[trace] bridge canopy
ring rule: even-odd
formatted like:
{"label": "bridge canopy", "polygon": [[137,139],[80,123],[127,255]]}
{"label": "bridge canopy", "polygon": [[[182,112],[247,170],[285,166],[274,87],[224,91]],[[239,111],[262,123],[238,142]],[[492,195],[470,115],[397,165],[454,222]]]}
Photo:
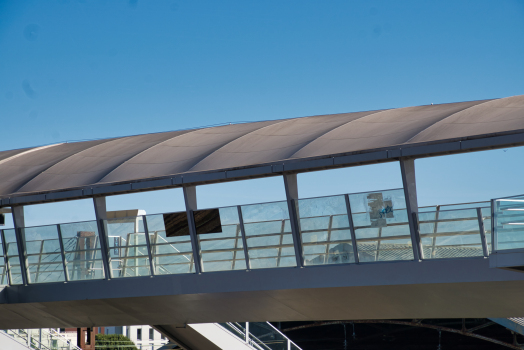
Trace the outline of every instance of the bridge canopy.
{"label": "bridge canopy", "polygon": [[[491,146],[480,141],[497,136],[520,133],[524,128],[524,95],[498,99],[422,106],[246,123],[70,143],[62,143],[39,147],[0,152],[0,197],[6,198],[38,193],[47,193],[72,189],[82,189],[156,179],[168,179],[158,184],[169,186],[208,180],[217,181],[236,176],[267,176],[277,171],[298,170],[305,167],[332,167],[370,160],[381,161],[411,155],[425,156],[447,152],[459,152]],[[499,147],[522,143],[521,137],[497,143]],[[367,154],[373,156],[338,160],[332,160],[337,156]],[[414,153],[413,146],[424,146],[440,144],[437,148],[425,148]],[[465,139],[477,142],[466,147]],[[302,161],[310,161],[306,166],[296,166]],[[2,201],[2,205],[15,204]]]}

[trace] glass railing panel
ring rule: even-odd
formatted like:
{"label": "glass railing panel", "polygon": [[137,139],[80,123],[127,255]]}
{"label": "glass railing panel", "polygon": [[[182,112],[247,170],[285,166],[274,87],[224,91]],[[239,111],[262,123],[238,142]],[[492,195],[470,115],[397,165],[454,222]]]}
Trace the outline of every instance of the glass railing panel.
{"label": "glass railing panel", "polygon": [[486,241],[488,248],[488,253],[491,254],[492,250],[492,241],[491,222],[492,224],[491,217],[491,207],[483,207],[485,208],[481,208],[482,218],[484,226],[485,235]]}
{"label": "glass railing panel", "polygon": [[23,284],[22,274],[21,269],[20,263],[19,252],[16,239],[16,234],[14,229],[7,229],[3,231],[3,236],[6,248],[6,258],[8,266],[9,279],[10,285],[19,285]]}
{"label": "glass railing panel", "polygon": [[146,220],[149,234],[154,268],[157,275],[168,274],[193,273],[195,272],[194,268],[193,253],[186,212],[181,212],[177,213],[172,213],[149,215],[146,216]]}
{"label": "glass railing panel", "polygon": [[495,236],[497,240],[497,250],[520,249],[524,248],[524,196],[517,196],[515,197],[494,200],[494,224]]}
{"label": "glass railing panel", "polygon": [[262,349],[279,350],[288,350],[288,339],[269,324],[264,322],[254,322],[249,324],[250,341],[252,342]]}
{"label": "glass railing panel", "polygon": [[83,222],[64,224],[60,225],[62,240],[64,248],[67,271],[69,280],[80,280],[103,279],[105,278],[98,228],[96,221]]}
{"label": "glass railing panel", "polygon": [[458,210],[444,210],[440,211],[419,213],[418,217],[419,223],[420,236],[424,259],[452,258],[484,256],[480,234],[478,217],[476,209],[460,209]]}
{"label": "glass railing panel", "polygon": [[299,222],[299,228],[302,240],[303,257],[305,265],[319,265],[328,264],[351,263],[355,262],[347,211],[345,196],[341,195],[339,196],[326,197],[307,199],[301,199],[296,201],[297,215]]}
{"label": "glass railing panel", "polygon": [[247,243],[247,247],[250,263],[252,269],[263,268],[288,267],[292,267],[296,266],[296,260],[293,240],[289,217],[287,202],[279,202],[250,205],[246,205],[241,207]]}
{"label": "glass railing panel", "polygon": [[349,196],[350,203],[359,257],[360,262],[406,260],[413,260],[413,251],[405,199],[403,188],[385,191],[351,194]]}
{"label": "glass railing panel", "polygon": [[51,225],[47,226],[21,228],[21,232],[24,239],[24,243],[26,252],[28,283],[44,283],[65,281],[65,276],[59,239],[57,225]]}
{"label": "glass railing panel", "polygon": [[137,217],[131,217],[110,219],[104,220],[106,230],[110,260],[111,277],[115,278],[119,278],[143,276],[151,275],[150,268],[148,250],[144,231],[143,216]]}
{"label": "glass railing panel", "polygon": [[203,272],[218,271],[237,270],[246,269],[245,257],[243,248],[243,244],[237,207],[225,207],[227,208],[199,210],[194,212],[195,225],[202,261]]}

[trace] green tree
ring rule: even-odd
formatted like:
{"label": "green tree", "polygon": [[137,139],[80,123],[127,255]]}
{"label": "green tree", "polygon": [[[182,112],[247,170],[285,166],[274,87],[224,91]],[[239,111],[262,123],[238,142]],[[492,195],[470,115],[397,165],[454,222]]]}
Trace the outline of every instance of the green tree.
{"label": "green tree", "polygon": [[138,350],[133,342],[127,337],[123,335],[117,334],[96,334],[95,341],[95,348],[102,350]]}

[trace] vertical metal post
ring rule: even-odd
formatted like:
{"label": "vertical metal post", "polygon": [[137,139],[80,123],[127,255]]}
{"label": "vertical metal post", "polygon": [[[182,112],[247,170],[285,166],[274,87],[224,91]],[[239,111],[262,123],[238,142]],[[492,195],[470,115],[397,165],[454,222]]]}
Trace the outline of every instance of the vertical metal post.
{"label": "vertical metal post", "polygon": [[290,221],[296,257],[297,267],[304,267],[302,244],[298,220],[296,207],[295,202],[298,198],[298,193],[297,174],[283,174],[287,202]]}
{"label": "vertical metal post", "polygon": [[94,197],[93,199],[98,230],[98,234],[100,238],[100,244],[105,275],[106,280],[110,280],[112,278],[111,269],[111,262],[109,249],[108,238],[105,231],[104,222],[107,218],[106,202],[105,197]]}
{"label": "vertical metal post", "polygon": [[359,259],[357,246],[356,237],[354,226],[352,218],[352,214],[350,204],[349,197],[346,193],[345,197],[348,220],[349,226],[352,242],[352,246],[354,254],[354,259],[356,264],[360,263],[359,262]]}
{"label": "vertical metal post", "polygon": [[488,257],[489,253],[486,239],[485,234],[484,223],[483,221],[482,210],[479,206],[479,208],[477,208],[477,215],[479,226],[479,231],[481,238],[482,245],[484,257]]}
{"label": "vertical metal post", "polygon": [[495,231],[495,213],[497,200],[493,199],[491,201],[491,235],[492,241],[491,239],[492,248],[492,252],[497,252],[498,248],[498,242],[497,235]]}
{"label": "vertical metal post", "polygon": [[10,286],[10,274],[8,261],[7,254],[7,245],[5,241],[5,239],[4,230],[0,230],[0,238],[2,246],[3,251],[4,267],[5,280]]}
{"label": "vertical metal post", "polygon": [[249,322],[246,322],[245,333],[245,340],[248,345],[249,343]]}
{"label": "vertical metal post", "polygon": [[440,209],[440,205],[437,205],[436,208],[435,221],[434,225],[433,232],[434,235],[432,239],[432,243],[431,258],[434,258],[436,253],[436,235],[438,231],[438,224]]}
{"label": "vertical metal post", "polygon": [[142,217],[146,242],[148,250],[148,253],[150,265],[151,275],[154,276],[155,274],[155,270],[152,255],[152,247],[150,242],[150,238],[147,223],[146,217],[144,214]]}
{"label": "vertical metal post", "polygon": [[416,187],[415,168],[414,159],[400,159],[400,165],[404,192],[406,203],[406,207],[408,215],[408,219],[413,248],[414,260],[417,261],[421,260],[422,256],[422,250],[420,244],[420,239],[413,213],[418,213],[418,205]]}
{"label": "vertical metal post", "polygon": [[67,264],[63,242],[61,230],[61,228],[59,224],[57,226],[57,230],[62,259],[65,277],[65,281],[68,282],[69,280],[69,278]]}
{"label": "vertical metal post", "polygon": [[198,241],[193,211],[197,209],[196,186],[187,186],[182,188],[183,190],[185,203],[187,216],[194,259],[195,271],[198,274],[202,273],[202,263],[200,253],[200,247]]}
{"label": "vertical metal post", "polygon": [[240,206],[237,206],[238,213],[239,219],[239,224],[242,238],[244,254],[245,256],[246,268],[248,271],[251,270],[250,262],[248,254],[247,238],[246,238],[244,225],[242,212]]}
{"label": "vertical metal post", "polygon": [[27,285],[29,282],[27,271],[27,262],[25,246],[25,241],[23,233],[22,235],[22,230],[25,226],[24,217],[24,206],[13,206],[12,209],[12,213],[18,250],[20,262],[21,274],[22,280],[24,285]]}

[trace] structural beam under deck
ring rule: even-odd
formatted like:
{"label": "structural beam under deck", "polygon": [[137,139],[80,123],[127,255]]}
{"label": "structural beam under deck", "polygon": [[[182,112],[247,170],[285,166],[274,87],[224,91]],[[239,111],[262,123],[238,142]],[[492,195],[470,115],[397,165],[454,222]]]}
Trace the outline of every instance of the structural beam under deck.
{"label": "structural beam under deck", "polygon": [[500,269],[490,269],[488,259],[481,258],[413,262],[377,263],[299,268],[286,268],[194,274],[172,275],[105,280],[5,287],[0,293],[0,329],[13,328],[66,327],[145,324],[164,325],[183,325],[189,323],[248,321],[285,321],[355,319],[450,318],[511,317],[524,315],[524,300],[521,296],[524,289],[524,274]]}

